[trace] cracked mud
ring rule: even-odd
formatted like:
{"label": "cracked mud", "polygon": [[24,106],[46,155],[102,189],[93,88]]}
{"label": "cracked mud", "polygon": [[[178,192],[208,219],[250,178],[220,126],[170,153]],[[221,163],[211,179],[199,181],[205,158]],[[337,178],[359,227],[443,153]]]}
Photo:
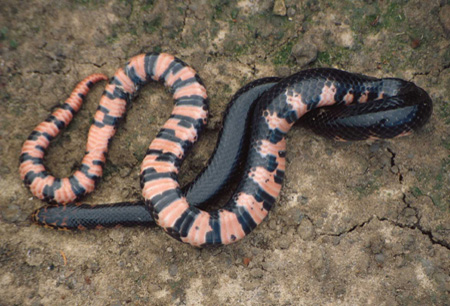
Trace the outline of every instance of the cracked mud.
{"label": "cracked mud", "polygon": [[[53,2],[34,0],[23,4],[13,0],[2,2],[0,32],[0,258],[0,305],[158,305],[177,304],[310,305],[325,304],[446,305],[450,299],[450,42],[450,2],[437,0],[345,1],[306,0],[294,1],[151,1],[100,1],[78,0]],[[434,112],[430,122],[419,132],[411,136],[382,142],[340,143],[322,138],[299,126],[292,129],[288,140],[286,177],[282,193],[269,217],[250,235],[234,245],[213,249],[197,249],[178,243],[156,228],[127,228],[80,232],[59,232],[31,225],[28,216],[43,203],[32,197],[18,177],[18,159],[22,143],[31,131],[54,107],[65,99],[79,80],[92,73],[101,72],[111,76],[130,56],[147,51],[162,51],[174,54],[193,66],[204,80],[211,100],[211,116],[204,136],[183,165],[181,180],[185,184],[201,169],[212,152],[221,121],[221,115],[233,93],[248,81],[267,76],[286,76],[299,70],[312,67],[332,67],[379,77],[399,77],[413,81],[428,91],[434,102]],[[88,203],[104,203],[140,199],[139,166],[148,145],[166,119],[172,107],[170,95],[159,85],[148,85],[134,102],[111,144],[104,175],[95,192],[83,200]],[[104,85],[95,86],[73,123],[52,144],[46,156],[46,166],[57,176],[67,176],[78,166],[83,154],[87,131]]]}

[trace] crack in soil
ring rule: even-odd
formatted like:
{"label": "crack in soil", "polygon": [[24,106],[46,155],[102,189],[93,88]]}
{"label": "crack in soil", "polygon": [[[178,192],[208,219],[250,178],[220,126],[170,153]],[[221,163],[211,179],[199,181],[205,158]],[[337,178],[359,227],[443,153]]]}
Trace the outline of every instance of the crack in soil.
{"label": "crack in soil", "polygon": [[437,244],[442,246],[450,250],[450,243],[447,242],[443,240],[437,238],[433,236],[432,231],[424,229],[420,223],[421,219],[421,217],[417,208],[416,207],[412,207],[406,200],[406,193],[403,193],[402,201],[406,206],[406,208],[410,208],[414,210],[415,214],[416,219],[417,217],[417,222],[410,226],[400,223],[401,222],[391,220],[387,218],[377,218],[381,221],[388,221],[395,225],[400,227],[403,228],[414,229],[412,230],[417,229],[424,235],[428,236],[428,237],[432,244]]}
{"label": "crack in soil", "polygon": [[253,77],[257,77],[256,76],[257,71],[256,66],[254,62],[253,63],[249,63],[241,61],[239,57],[236,58],[236,59],[240,64],[245,65],[251,70],[251,74]]}
{"label": "crack in soil", "polygon": [[[412,76],[411,81],[415,79],[415,77],[420,75],[421,76],[427,76],[433,72],[433,69],[429,69],[431,70],[415,72],[413,74],[413,78]],[[450,62],[444,65],[440,68],[437,69],[437,75],[435,76],[440,76],[441,73],[445,70],[450,68]]]}
{"label": "crack in soil", "polygon": [[[357,224],[346,230],[342,231],[338,233],[318,233],[319,236],[323,236],[340,237],[356,230],[363,227],[370,222],[375,218],[381,222],[388,222],[393,225],[400,228],[405,229],[418,230],[425,236],[429,239],[431,243],[435,245],[440,245],[450,251],[450,244],[443,240],[434,237],[432,231],[427,230],[423,228],[420,224],[420,217],[418,212],[416,208],[410,206],[406,203],[405,199],[406,195],[404,193],[404,202],[408,208],[414,209],[418,221],[414,224],[410,226],[401,223],[390,219],[385,217],[380,217],[376,215],[371,216],[370,218],[362,222]],[[308,215],[303,216],[312,223],[314,227],[316,227],[313,221]]]}
{"label": "crack in soil", "polygon": [[[179,38],[181,42],[184,42],[183,36],[182,34],[185,30],[186,25],[186,21],[188,17],[188,14],[189,6],[191,3],[191,1],[187,1],[182,3],[185,4],[185,8],[183,14],[183,24],[180,31],[179,32]],[[195,14],[194,13],[193,18],[195,18]]]}
{"label": "crack in soil", "polygon": [[[374,216],[373,216],[368,219],[367,220],[357,224],[350,228],[350,229],[342,231],[338,233],[318,233],[320,237],[321,236],[325,236],[340,237],[344,235],[352,232],[359,228],[361,228],[373,220]],[[315,226],[311,219],[308,216],[307,219],[309,219],[314,226]]]}
{"label": "crack in soil", "polygon": [[[413,230],[418,229],[423,235],[427,236],[432,244],[439,245],[447,249],[448,250],[450,250],[450,244],[443,240],[435,238],[432,233],[432,231],[426,230],[420,225],[419,220],[414,225],[410,226],[401,223],[393,220],[391,220],[385,217],[381,217],[376,216],[377,219],[382,222],[386,221],[395,226],[405,229],[411,229]],[[417,215],[418,220],[420,219]]]}
{"label": "crack in soil", "polygon": [[396,165],[395,159],[396,155],[396,154],[393,150],[388,147],[387,150],[391,155],[391,172],[398,175],[400,185],[401,184],[403,183],[403,175],[401,174],[400,167]]}

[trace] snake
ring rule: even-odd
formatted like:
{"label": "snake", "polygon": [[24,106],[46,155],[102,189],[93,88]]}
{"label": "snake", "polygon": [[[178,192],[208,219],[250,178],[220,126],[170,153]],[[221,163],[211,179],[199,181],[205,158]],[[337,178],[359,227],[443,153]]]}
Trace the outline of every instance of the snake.
{"label": "snake", "polygon": [[[19,171],[21,178],[35,197],[56,205],[46,206],[35,211],[32,217],[38,224],[56,228],[77,228],[110,227],[116,225],[158,225],[173,238],[197,247],[226,245],[241,240],[264,220],[280,193],[286,169],[286,137],[291,127],[302,118],[318,133],[339,140],[387,139],[407,135],[423,126],[432,114],[432,101],[426,91],[411,82],[396,78],[377,78],[330,68],[315,68],[304,70],[284,78],[266,78],[252,82],[237,92],[228,107],[217,146],[205,169],[189,184],[181,189],[178,179],[179,167],[207,124],[209,103],[205,87],[199,75],[180,59],[165,53],[149,53],[138,55],[130,59],[123,68],[118,69],[105,88],[88,134],[85,155],[78,170],[66,178],[54,178],[43,164],[45,152],[50,142],[68,124],[79,109],[90,88],[97,82],[109,79],[103,74],[91,75],[78,84],[66,102],[35,128],[24,143],[21,153]],[[162,81],[173,96],[174,106],[171,115],[149,146],[140,168],[140,179],[143,201],[136,203],[125,202],[106,205],[78,204],[79,199],[93,191],[102,174],[109,144],[127,109],[142,87],[151,81]],[[237,180],[237,186],[228,202],[221,208],[206,211],[202,209],[206,203],[213,202],[232,180]]]}

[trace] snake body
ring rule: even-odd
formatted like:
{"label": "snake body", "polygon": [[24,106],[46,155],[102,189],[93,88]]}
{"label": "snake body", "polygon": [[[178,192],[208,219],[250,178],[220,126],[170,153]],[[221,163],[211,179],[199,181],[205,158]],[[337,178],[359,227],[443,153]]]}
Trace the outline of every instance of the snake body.
{"label": "snake body", "polygon": [[[276,84],[281,79],[272,77],[255,80],[238,90],[227,106],[223,119],[223,126],[219,134],[217,144],[206,166],[197,176],[194,180],[182,188],[183,193],[190,204],[199,207],[205,207],[217,201],[224,191],[235,179],[243,165],[248,149],[248,141],[251,129],[251,115],[258,100],[261,95]],[[77,229],[91,229],[104,227],[127,226],[153,226],[155,223],[144,201],[124,202],[110,204],[96,205],[75,202],[66,204],[59,204],[43,206],[33,213],[32,218],[37,224],[51,228],[72,230]]]}
{"label": "snake body", "polygon": [[[145,205],[141,205],[167,233],[178,240],[197,246],[228,244],[240,240],[252,231],[266,216],[273,205],[281,189],[285,171],[286,135],[296,121],[310,111],[316,112],[315,116],[309,116],[308,120],[322,134],[345,140],[359,140],[371,138],[390,138],[407,134],[425,124],[431,115],[432,105],[431,99],[423,89],[408,81],[392,78],[378,79],[335,69],[323,68],[305,70],[278,81],[262,92],[250,117],[251,128],[246,157],[239,183],[232,197],[223,208],[207,212],[192,205],[179,185],[177,177],[180,166],[186,154],[206,124],[208,104],[206,92],[200,78],[193,69],[171,55],[150,53],[138,55],[130,60],[123,69],[119,69],[106,87],[88,137],[86,153],[81,168],[68,178],[56,179],[48,173],[43,165],[44,152],[49,142],[70,120],[78,107],[65,104],[35,129],[23,146],[21,157],[20,172],[22,178],[35,196],[41,199],[65,204],[74,202],[94,188],[96,182],[101,175],[109,142],[129,103],[141,87],[152,80],[164,82],[174,96],[175,106],[170,117],[149,147],[141,167],[141,184]],[[98,76],[81,82],[71,97],[78,102],[86,94],[89,86],[106,77]],[[211,199],[220,191],[220,187],[204,198]],[[317,113],[320,107],[330,107],[329,111]],[[63,206],[68,212],[73,205]],[[221,167],[220,163],[214,166],[211,162],[209,167]],[[235,161],[234,168],[240,168]],[[128,204],[121,207],[133,206]]]}

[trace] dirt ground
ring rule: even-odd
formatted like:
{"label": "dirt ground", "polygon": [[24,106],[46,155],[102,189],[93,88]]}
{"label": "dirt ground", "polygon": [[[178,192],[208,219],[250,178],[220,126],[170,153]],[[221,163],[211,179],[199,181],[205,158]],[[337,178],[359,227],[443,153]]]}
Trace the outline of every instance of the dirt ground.
{"label": "dirt ground", "polygon": [[[1,0],[0,17],[0,305],[218,305],[222,304],[245,305],[450,305],[450,295],[450,5],[449,1],[428,0],[340,1],[323,0],[277,1],[252,0],[130,1],[42,1]],[[206,83],[211,102],[211,118],[206,132],[183,166],[182,181],[187,183],[204,165],[212,151],[221,122],[221,115],[233,93],[248,81],[267,76],[284,76],[309,67],[332,67],[379,77],[400,77],[414,82],[428,91],[434,102],[434,112],[430,122],[419,132],[411,136],[387,141],[342,143],[324,139],[301,127],[294,127],[289,134],[287,171],[282,193],[269,217],[249,236],[234,245],[212,249],[197,249],[177,242],[157,228],[125,228],[76,232],[53,231],[30,224],[29,215],[44,203],[32,197],[19,178],[18,161],[21,145],[35,126],[47,117],[53,107],[67,98],[76,83],[89,74],[101,72],[110,76],[133,55],[150,51],[164,51],[175,55],[194,67]],[[93,194],[85,198],[85,202],[97,204],[140,199],[139,166],[148,145],[168,116],[172,107],[171,98],[161,85],[145,86],[134,102],[111,144],[104,177]],[[95,87],[72,125],[53,142],[46,157],[46,165],[57,176],[68,176],[80,163],[88,129],[103,89],[103,83]]]}

